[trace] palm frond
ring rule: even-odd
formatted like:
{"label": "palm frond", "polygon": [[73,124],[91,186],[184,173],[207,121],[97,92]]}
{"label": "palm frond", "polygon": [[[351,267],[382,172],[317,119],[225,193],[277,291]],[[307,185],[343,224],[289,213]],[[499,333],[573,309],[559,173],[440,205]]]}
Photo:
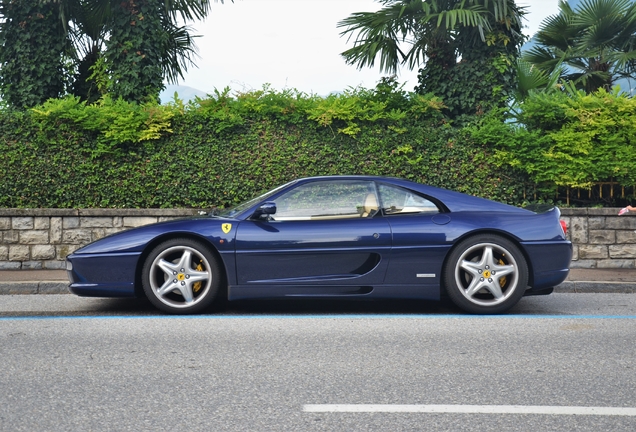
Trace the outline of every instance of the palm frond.
{"label": "palm frond", "polygon": [[169,34],[166,45],[162,47],[162,63],[161,65],[164,76],[169,83],[177,83],[178,80],[184,78],[184,74],[190,66],[195,65],[194,61],[198,55],[196,46],[193,39],[199,36],[191,36],[192,28],[188,26],[177,26],[170,22],[164,22],[164,30]]}
{"label": "palm frond", "polygon": [[542,46],[535,46],[528,50],[523,52],[521,57],[523,61],[534,65],[544,71],[548,71],[554,69],[558,64],[562,63],[567,56],[566,52],[564,51],[557,50]]}
{"label": "palm frond", "polygon": [[[191,20],[198,20],[206,17],[209,10],[211,1],[207,0],[164,0],[164,7],[166,14],[174,18],[179,15],[183,21]],[[222,4],[223,0],[220,0]]]}
{"label": "palm frond", "polygon": [[437,17],[437,27],[444,27],[447,29],[452,30],[456,28],[459,24],[471,27],[481,27],[485,29],[490,29],[490,25],[486,16],[487,10],[480,6],[474,6],[468,9],[454,9],[440,12]]}
{"label": "palm frond", "polygon": [[405,56],[399,47],[400,42],[404,42],[409,34],[417,27],[416,18],[418,12],[417,1],[406,5],[400,3],[390,4],[376,12],[357,12],[339,22],[337,26],[346,28],[340,33],[342,37],[347,35],[349,41],[355,34],[354,47],[341,53],[347,63],[361,68],[374,66],[376,56],[380,56],[380,67],[383,72],[395,73],[399,64],[404,61]]}
{"label": "palm frond", "polygon": [[518,99],[522,99],[528,96],[531,90],[545,88],[549,81],[549,74],[548,74],[527,61],[518,60],[515,65],[515,69],[517,76],[518,94]]}
{"label": "palm frond", "polygon": [[567,14],[560,13],[560,14],[547,17],[542,23],[536,36],[536,39],[539,44],[557,47],[562,50],[567,50],[578,33],[578,29],[574,28],[572,24],[573,17]]}

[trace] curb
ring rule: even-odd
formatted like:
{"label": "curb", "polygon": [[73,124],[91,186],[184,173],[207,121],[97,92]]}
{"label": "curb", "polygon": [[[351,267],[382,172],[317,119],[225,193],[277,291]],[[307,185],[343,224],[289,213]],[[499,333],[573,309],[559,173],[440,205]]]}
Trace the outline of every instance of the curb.
{"label": "curb", "polygon": [[17,281],[15,282],[0,282],[0,295],[14,295],[37,294],[70,294],[68,287],[69,283],[66,281]]}
{"label": "curb", "polygon": [[[631,294],[636,293],[636,284],[632,282],[583,281],[566,281],[555,287],[554,293],[622,293]],[[0,282],[0,295],[17,295],[40,294],[71,294],[68,288],[69,282],[56,280],[58,281],[28,281]]]}
{"label": "curb", "polygon": [[595,281],[566,281],[555,287],[554,292],[557,293],[627,293],[629,294],[636,293],[636,284],[629,282],[617,282]]}

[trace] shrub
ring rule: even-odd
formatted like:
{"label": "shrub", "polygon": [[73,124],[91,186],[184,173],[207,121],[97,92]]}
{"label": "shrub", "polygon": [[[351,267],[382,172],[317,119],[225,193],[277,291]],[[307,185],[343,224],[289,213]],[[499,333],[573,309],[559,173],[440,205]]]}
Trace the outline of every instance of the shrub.
{"label": "shrub", "polygon": [[[137,105],[106,99],[97,104],[85,105],[72,98],[49,102],[27,113],[0,111],[0,160],[6,173],[0,186],[0,207],[58,207],[62,208],[109,207],[189,207],[202,208],[227,206],[297,177],[337,174],[363,174],[401,177],[511,203],[521,202],[525,178],[510,166],[495,166],[489,145],[475,143],[465,130],[451,127],[440,113],[441,101],[432,97],[358,89],[324,98],[292,91],[276,92],[266,87],[260,91],[230,96],[227,90],[186,105],[177,100],[169,106]],[[402,99],[402,109],[396,101]]]}
{"label": "shrub", "polygon": [[470,128],[472,138],[482,145],[496,147],[498,165],[507,165],[525,171],[533,182],[551,185],[553,189],[559,186],[578,188],[588,188],[594,182],[614,180],[625,186],[636,184],[636,148],[633,144],[636,140],[636,101],[620,93],[618,89],[611,93],[601,90],[587,96],[584,92],[557,92],[532,94],[522,104],[516,123],[504,123],[501,113],[492,112],[478,127]]}

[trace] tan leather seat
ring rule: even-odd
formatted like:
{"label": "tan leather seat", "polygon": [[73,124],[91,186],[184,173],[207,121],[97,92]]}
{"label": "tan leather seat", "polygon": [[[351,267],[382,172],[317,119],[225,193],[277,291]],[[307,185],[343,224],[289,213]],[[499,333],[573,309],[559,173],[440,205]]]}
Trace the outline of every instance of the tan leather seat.
{"label": "tan leather seat", "polygon": [[369,193],[366,197],[364,202],[363,209],[362,217],[370,217],[374,216],[377,212],[379,208],[378,203],[376,197],[374,193]]}

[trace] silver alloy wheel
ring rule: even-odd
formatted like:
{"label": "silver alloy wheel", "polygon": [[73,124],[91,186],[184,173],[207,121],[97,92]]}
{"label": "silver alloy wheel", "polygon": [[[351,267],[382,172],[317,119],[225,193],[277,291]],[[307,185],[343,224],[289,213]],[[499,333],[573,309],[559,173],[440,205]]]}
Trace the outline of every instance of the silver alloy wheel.
{"label": "silver alloy wheel", "polygon": [[470,302],[482,306],[493,306],[503,303],[514,293],[519,282],[519,269],[512,253],[500,245],[493,243],[478,243],[465,250],[458,259],[455,268],[455,281],[462,295]]}
{"label": "silver alloy wheel", "polygon": [[190,308],[205,298],[212,285],[213,277],[210,264],[206,257],[195,248],[183,245],[177,245],[164,250],[152,261],[149,274],[150,289],[159,301],[172,308]]}

